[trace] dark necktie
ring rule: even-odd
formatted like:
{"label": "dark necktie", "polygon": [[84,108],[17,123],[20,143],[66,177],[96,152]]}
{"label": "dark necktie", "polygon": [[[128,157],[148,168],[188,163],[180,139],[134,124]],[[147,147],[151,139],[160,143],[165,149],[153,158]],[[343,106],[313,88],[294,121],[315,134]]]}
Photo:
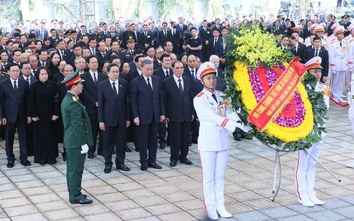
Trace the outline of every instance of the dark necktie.
{"label": "dark necktie", "polygon": [[217,39],[215,37],[214,43],[214,47],[215,47],[217,43]]}
{"label": "dark necktie", "polygon": [[179,89],[181,93],[182,94],[183,94],[183,90],[181,82],[181,79],[178,79],[179,83],[178,84]]}
{"label": "dark necktie", "polygon": [[112,83],[112,88],[114,92],[115,96],[118,96],[118,94],[117,90],[115,86],[115,82]]}
{"label": "dark necktie", "polygon": [[153,90],[150,83],[150,78],[147,78],[147,82],[148,86],[152,93]]}
{"label": "dark necktie", "polygon": [[30,86],[30,78],[28,77],[26,77],[26,81],[28,82],[29,88]]}
{"label": "dark necktie", "polygon": [[17,93],[17,91],[18,89],[16,81],[14,81],[14,88]]}
{"label": "dark necktie", "polygon": [[62,51],[60,52],[62,60],[64,60],[64,52]]}
{"label": "dark necktie", "polygon": [[193,70],[192,68],[191,73],[194,79],[196,79],[195,75],[194,74],[194,68]]}
{"label": "dark necktie", "polygon": [[96,73],[93,73],[94,81],[96,85],[98,83],[96,75]]}
{"label": "dark necktie", "polygon": [[169,75],[169,73],[166,69],[165,76],[166,77],[170,76]]}
{"label": "dark necktie", "polygon": [[105,58],[105,53],[102,53],[102,57]]}
{"label": "dark necktie", "polygon": [[318,56],[318,49],[316,49],[315,52],[315,56]]}
{"label": "dark necktie", "polygon": [[296,54],[297,52],[297,47],[294,47],[294,50]]}
{"label": "dark necktie", "polygon": [[342,47],[342,42],[340,42],[340,47]]}
{"label": "dark necktie", "polygon": [[212,96],[216,102],[216,104],[217,102],[218,104],[217,99],[214,93],[213,92]]}

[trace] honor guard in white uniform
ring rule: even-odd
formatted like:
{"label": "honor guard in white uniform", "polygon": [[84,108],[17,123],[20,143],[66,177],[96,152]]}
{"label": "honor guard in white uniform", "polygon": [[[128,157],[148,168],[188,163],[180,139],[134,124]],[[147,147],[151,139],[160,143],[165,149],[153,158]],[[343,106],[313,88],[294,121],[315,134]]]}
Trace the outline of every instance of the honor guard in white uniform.
{"label": "honor guard in white uniform", "polygon": [[[327,37],[327,41],[328,45],[332,43],[332,41],[335,41],[336,39],[335,35],[333,34],[331,34],[331,35]],[[334,23],[331,27],[331,28],[333,31],[334,33],[334,31],[339,25],[339,23]]]}
{"label": "honor guard in white uniform", "polygon": [[218,214],[222,217],[233,217],[225,208],[224,203],[224,176],[228,157],[228,153],[230,145],[228,130],[232,132],[238,127],[245,131],[244,126],[237,122],[239,119],[237,115],[232,109],[230,105],[230,99],[223,100],[223,93],[215,90],[216,82],[216,68],[214,64],[210,62],[205,62],[198,68],[197,77],[201,81],[205,88],[195,97],[193,102],[200,124],[198,142],[198,148],[202,167],[203,179],[203,185],[204,205],[210,219],[215,220],[219,218]]}
{"label": "honor guard in white uniform", "polygon": [[[347,45],[348,50],[347,52],[348,68],[348,72],[345,79],[345,85],[348,92],[351,92],[351,83],[352,79],[351,77],[354,70],[354,24],[351,24],[347,29],[349,30],[350,34],[350,38],[348,38]],[[349,103],[349,100],[348,101]]]}
{"label": "honor guard in white uniform", "polygon": [[[299,203],[305,206],[311,207],[315,205],[322,205],[325,203],[318,199],[315,192],[315,174],[316,160],[311,157],[305,151],[301,150],[298,153],[298,157],[295,174],[296,193],[298,198]],[[317,84],[314,90],[318,92],[322,92],[325,103],[328,110],[329,104],[329,87],[321,82],[320,83],[321,75],[321,57],[314,57],[305,64],[310,74],[315,76],[317,80]],[[322,140],[315,144],[307,150],[313,157],[317,158],[323,145],[323,141]],[[324,138],[324,133],[323,135],[322,139]]]}
{"label": "honor guard in white uniform", "polygon": [[[349,119],[351,123],[352,127],[352,133],[354,137],[354,73],[352,73],[352,79],[350,84],[351,86],[351,92],[348,93],[348,102],[350,106],[348,111],[349,115]],[[350,166],[354,168],[354,163],[353,166]]]}
{"label": "honor guard in white uniform", "polygon": [[301,36],[300,38],[300,33],[302,29],[302,27],[303,26],[299,25],[297,26],[293,28],[292,27],[293,33],[296,32],[297,32],[299,37],[298,38],[298,42],[304,44],[304,40]]}
{"label": "honor guard in white uniform", "polygon": [[317,36],[321,39],[321,46],[322,46],[326,49],[328,48],[328,44],[326,38],[326,36],[324,34],[325,31],[322,25],[318,25],[315,29],[315,32]]}
{"label": "honor guard in white uniform", "polygon": [[[313,24],[310,26],[310,30],[311,34],[315,34],[315,30],[318,24],[314,23],[316,24]],[[311,41],[310,36],[305,39],[305,43],[303,43],[307,46],[306,47],[311,45]]]}
{"label": "honor guard in white uniform", "polygon": [[336,40],[331,42],[328,47],[329,59],[331,74],[331,82],[330,84],[332,96],[332,100],[337,103],[341,103],[343,104],[348,103],[342,98],[343,93],[344,83],[345,77],[348,71],[347,52],[347,44],[343,41],[344,35],[344,26],[339,26],[335,29],[334,34],[337,38]]}

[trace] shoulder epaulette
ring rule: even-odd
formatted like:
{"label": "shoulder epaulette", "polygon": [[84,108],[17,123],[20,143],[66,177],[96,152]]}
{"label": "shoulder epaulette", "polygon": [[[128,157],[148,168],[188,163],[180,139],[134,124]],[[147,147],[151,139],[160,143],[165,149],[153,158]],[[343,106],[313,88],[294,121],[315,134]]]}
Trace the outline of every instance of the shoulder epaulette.
{"label": "shoulder epaulette", "polygon": [[205,92],[201,92],[195,97],[201,97],[204,93]]}
{"label": "shoulder epaulette", "polygon": [[78,99],[74,96],[72,96],[72,100],[76,102],[77,100]]}

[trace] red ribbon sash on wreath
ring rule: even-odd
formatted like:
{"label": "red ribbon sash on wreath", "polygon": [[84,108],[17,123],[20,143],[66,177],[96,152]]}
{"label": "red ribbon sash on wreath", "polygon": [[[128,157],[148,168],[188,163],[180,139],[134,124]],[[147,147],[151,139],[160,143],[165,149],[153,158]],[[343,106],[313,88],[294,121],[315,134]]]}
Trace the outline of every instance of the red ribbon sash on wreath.
{"label": "red ribbon sash on wreath", "polygon": [[292,96],[301,80],[302,77],[307,71],[305,66],[299,62],[300,58],[294,58],[290,63],[284,72],[280,76],[271,88],[267,92],[250,114],[248,120],[256,126],[259,131],[263,131],[269,123],[274,117],[290,99],[290,96]]}

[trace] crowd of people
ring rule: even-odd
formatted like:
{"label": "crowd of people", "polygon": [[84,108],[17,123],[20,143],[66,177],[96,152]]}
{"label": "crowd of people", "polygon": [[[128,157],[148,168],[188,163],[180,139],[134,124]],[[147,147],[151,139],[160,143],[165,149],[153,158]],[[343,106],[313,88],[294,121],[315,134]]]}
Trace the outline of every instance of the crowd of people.
{"label": "crowd of people", "polygon": [[[13,151],[14,135],[17,129],[19,139],[20,161],[24,166],[31,166],[27,156],[34,156],[34,162],[42,165],[56,163],[58,155],[58,143],[63,143],[66,126],[73,116],[67,113],[63,116],[61,105],[64,98],[76,104],[77,109],[83,108],[87,114],[90,128],[83,124],[84,133],[92,135],[93,141],[80,144],[87,145],[87,157],[92,160],[97,153],[105,158],[104,173],[110,173],[114,163],[118,170],[131,171],[125,163],[125,152],[132,152],[126,142],[132,142],[140,157],[140,170],[145,171],[149,168],[159,169],[163,168],[157,163],[157,148],[171,147],[170,166],[174,167],[179,163],[190,165],[194,164],[188,158],[189,146],[193,143],[198,143],[199,129],[200,125],[205,138],[207,132],[200,122],[199,116],[208,119],[201,107],[196,108],[192,101],[196,95],[209,102],[214,99],[218,102],[222,100],[222,96],[210,88],[220,91],[225,89],[223,82],[227,54],[226,38],[230,29],[251,25],[258,25],[263,31],[277,36],[279,47],[300,58],[303,64],[315,57],[321,57],[320,81],[327,82],[327,78],[331,73],[330,82],[332,100],[337,104],[345,105],[346,101],[342,93],[344,87],[349,91],[350,73],[354,67],[354,27],[346,14],[339,24],[333,15],[328,15],[325,23],[320,23],[317,15],[295,22],[280,16],[272,23],[262,20],[252,21],[244,20],[241,24],[218,19],[211,21],[203,20],[197,28],[192,23],[187,25],[182,17],[175,21],[157,23],[150,21],[140,23],[126,22],[108,23],[102,22],[89,28],[83,25],[74,29],[64,30],[63,23],[54,19],[49,26],[44,20],[34,29],[25,30],[22,26],[14,27],[0,36],[1,81],[0,85],[2,138],[6,140],[7,167],[14,168],[15,158]],[[204,140],[201,146],[201,161],[209,162],[208,144]],[[67,91],[79,82],[83,84],[81,91],[67,98]],[[233,133],[236,140],[253,138],[239,128]],[[212,151],[227,150],[220,155],[212,155],[226,163],[228,145]],[[74,203],[88,203],[79,192],[79,198],[72,197]],[[220,210],[226,217],[230,216],[223,206],[223,201]],[[221,127],[226,127],[227,121],[221,117]],[[66,149],[64,144],[62,156],[66,161]],[[215,78],[211,79],[209,73],[215,73]],[[210,216],[214,218],[218,215],[214,211]],[[113,164],[112,159],[115,152],[116,158]],[[223,171],[219,171],[223,180]],[[209,77],[201,80],[204,75]],[[202,65],[209,62],[207,67]]]}

